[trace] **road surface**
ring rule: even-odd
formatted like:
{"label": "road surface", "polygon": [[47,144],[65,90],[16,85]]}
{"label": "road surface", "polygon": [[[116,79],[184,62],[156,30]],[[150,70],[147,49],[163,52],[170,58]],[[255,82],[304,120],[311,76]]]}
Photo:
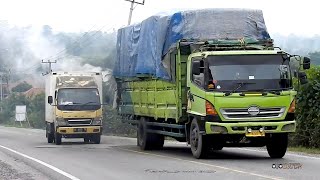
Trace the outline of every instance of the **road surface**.
{"label": "road surface", "polygon": [[184,179],[182,180],[224,179],[320,179],[320,157],[308,155],[303,155],[290,152],[282,159],[270,159],[266,151],[262,149],[252,148],[225,148],[221,151],[217,151],[208,159],[202,160],[194,159],[189,148],[185,144],[173,142],[166,142],[164,149],[155,151],[141,151],[136,145],[136,140],[132,138],[127,138],[111,136],[103,136],[100,144],[84,144],[82,139],[70,139],[63,141],[62,145],[58,146],[46,143],[45,134],[43,130],[17,128],[12,128],[0,126],[0,179],[38,179],[42,180],[49,179],[55,179],[59,180],[68,179],[99,180],[97,179],[112,180],[156,180],[160,179],[173,180]]}

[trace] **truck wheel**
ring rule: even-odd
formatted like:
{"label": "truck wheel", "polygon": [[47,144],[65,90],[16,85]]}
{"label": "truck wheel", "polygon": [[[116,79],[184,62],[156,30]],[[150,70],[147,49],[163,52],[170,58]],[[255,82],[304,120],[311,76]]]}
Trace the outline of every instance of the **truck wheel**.
{"label": "truck wheel", "polygon": [[101,135],[99,134],[94,135],[92,137],[92,141],[96,144],[100,144],[101,140]]}
{"label": "truck wheel", "polygon": [[286,133],[283,133],[279,134],[270,134],[272,135],[268,138],[267,145],[267,149],[268,153],[271,158],[282,158],[285,154],[287,149],[288,143],[288,134]]}
{"label": "truck wheel", "polygon": [[52,131],[52,129],[49,131],[48,128],[51,128],[51,124],[47,124],[46,130],[46,134],[47,142],[49,143],[53,143],[54,139],[54,134],[49,132],[53,132]]}
{"label": "truck wheel", "polygon": [[48,133],[47,131],[47,142],[49,143],[53,143],[54,139],[54,135],[52,133]]}
{"label": "truck wheel", "polygon": [[138,135],[137,139],[139,146],[141,150],[147,150],[151,149],[149,137],[147,135],[147,128],[146,121],[144,117],[143,116],[140,120],[138,127]]}
{"label": "truck wheel", "polygon": [[62,135],[57,132],[55,132],[55,137],[54,135],[55,139],[54,137],[55,143],[56,145],[60,145],[61,143]]}
{"label": "truck wheel", "polygon": [[193,120],[190,127],[190,138],[191,150],[194,157],[198,159],[202,158],[206,158],[208,155],[209,149],[210,149],[208,145],[209,144],[207,139],[205,135],[201,135],[200,132],[198,124],[195,118]]}
{"label": "truck wheel", "polygon": [[164,136],[159,134],[149,133],[147,133],[147,125],[146,123],[147,121],[143,116],[140,120],[138,127],[138,133],[137,142],[141,150],[162,149],[161,148],[163,147],[164,143]]}
{"label": "truck wheel", "polygon": [[163,135],[159,134],[151,134],[152,149],[162,149],[164,144],[164,139],[165,139]]}

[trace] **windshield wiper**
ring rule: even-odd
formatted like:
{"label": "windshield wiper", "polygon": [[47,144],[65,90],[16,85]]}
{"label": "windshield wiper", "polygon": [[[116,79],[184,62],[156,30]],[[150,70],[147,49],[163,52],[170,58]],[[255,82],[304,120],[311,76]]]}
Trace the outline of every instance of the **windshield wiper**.
{"label": "windshield wiper", "polygon": [[248,90],[250,91],[261,92],[263,96],[265,96],[269,93],[277,95],[280,95],[280,91],[274,90],[262,89],[259,89],[255,90]]}
{"label": "windshield wiper", "polygon": [[[255,92],[261,92],[263,96],[265,96],[269,93],[277,95],[278,95],[282,94],[279,92],[282,90],[271,89],[273,90],[263,89],[256,89],[252,90],[248,90],[248,91]],[[229,92],[224,94],[227,96],[231,94],[230,92]],[[243,92],[239,95],[241,96],[245,96],[244,92]]]}
{"label": "windshield wiper", "polygon": [[236,92],[238,90],[245,85],[250,84],[257,84],[253,82],[238,82],[237,84],[239,85],[231,91],[225,93],[225,97],[226,96],[232,95],[231,94]]}
{"label": "windshield wiper", "polygon": [[74,103],[72,104],[81,105],[86,105],[91,104],[100,105],[100,103],[96,102],[87,102],[85,103]]}

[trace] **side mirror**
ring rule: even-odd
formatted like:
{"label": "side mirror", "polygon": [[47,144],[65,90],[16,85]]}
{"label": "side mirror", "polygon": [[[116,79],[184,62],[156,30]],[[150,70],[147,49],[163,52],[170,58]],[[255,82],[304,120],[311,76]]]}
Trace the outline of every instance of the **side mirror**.
{"label": "side mirror", "polygon": [[193,61],[192,64],[192,74],[195,75],[200,75],[200,61]]}
{"label": "side mirror", "polygon": [[48,104],[52,104],[53,102],[53,97],[52,96],[48,96]]}
{"label": "side mirror", "polygon": [[310,58],[306,57],[304,57],[303,60],[303,68],[304,70],[309,69],[310,69],[310,62],[311,62]]}
{"label": "side mirror", "polygon": [[307,76],[305,72],[299,72],[298,76],[299,76],[300,83],[303,85],[303,84],[307,84],[308,82]]}

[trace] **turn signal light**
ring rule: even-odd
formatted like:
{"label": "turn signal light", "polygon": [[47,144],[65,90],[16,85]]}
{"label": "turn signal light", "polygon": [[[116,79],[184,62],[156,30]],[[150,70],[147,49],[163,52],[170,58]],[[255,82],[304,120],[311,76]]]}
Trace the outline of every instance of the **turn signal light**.
{"label": "turn signal light", "polygon": [[295,112],[295,108],[296,104],[295,100],[293,100],[289,108],[288,112],[290,113],[294,113]]}
{"label": "turn signal light", "polygon": [[210,102],[206,101],[206,114],[209,115],[217,115],[218,114],[214,107]]}

